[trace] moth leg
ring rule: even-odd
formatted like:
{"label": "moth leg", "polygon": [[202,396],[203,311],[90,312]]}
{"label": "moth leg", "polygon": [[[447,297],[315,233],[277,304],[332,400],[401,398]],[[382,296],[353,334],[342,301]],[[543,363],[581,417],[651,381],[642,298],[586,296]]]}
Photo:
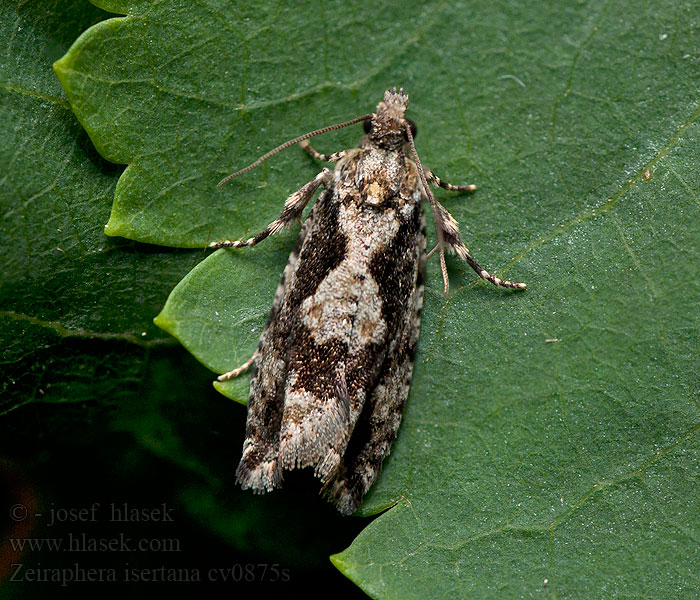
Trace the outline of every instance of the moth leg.
{"label": "moth leg", "polygon": [[469,264],[476,273],[483,279],[488,281],[497,286],[519,289],[524,289],[526,284],[501,279],[490,274],[477,263],[475,259],[471,256],[466,246],[461,239],[459,235],[457,222],[451,215],[439,202],[435,201],[436,210],[436,229],[438,229],[438,237],[442,237],[444,244]]}
{"label": "moth leg", "polygon": [[300,145],[311,157],[317,160],[324,162],[336,162],[340,160],[345,156],[346,152],[342,151],[330,154],[322,154],[316,151],[307,140],[303,140]]}
{"label": "moth leg", "polygon": [[425,174],[427,181],[431,184],[442,188],[451,191],[472,191],[476,190],[476,185],[472,184],[464,185],[455,185],[448,183],[441,179],[430,170],[426,170]]}
{"label": "moth leg", "polygon": [[226,381],[235,378],[244,373],[248,371],[254,362],[258,354],[257,350],[251,358],[242,365],[235,369],[229,372],[223,374],[217,377],[217,381]]}
{"label": "moth leg", "polygon": [[[472,184],[460,185],[454,185],[444,181],[436,175],[430,170],[426,170],[425,172],[426,179],[429,184],[437,186],[450,191],[472,191],[476,190],[476,185]],[[441,252],[440,259],[441,257],[441,267],[443,272],[443,276],[446,283],[446,289],[447,289],[446,266],[444,260],[444,256]],[[426,255],[428,260],[434,253],[440,249],[440,244],[439,243]]]}
{"label": "moth leg", "polygon": [[255,236],[246,240],[211,242],[208,247],[213,249],[226,247],[235,248],[255,245],[269,236],[275,234],[285,227],[289,225],[300,217],[304,208],[318,188],[323,185],[325,186],[332,181],[333,173],[328,168],[324,168],[315,178],[306,184],[296,192],[288,197],[285,203],[283,211],[277,219],[269,224],[267,228]]}

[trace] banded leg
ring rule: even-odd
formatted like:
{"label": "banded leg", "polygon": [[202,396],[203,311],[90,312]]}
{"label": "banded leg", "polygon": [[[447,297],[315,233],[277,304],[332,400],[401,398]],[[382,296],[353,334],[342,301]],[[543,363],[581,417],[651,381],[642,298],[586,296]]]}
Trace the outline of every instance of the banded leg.
{"label": "banded leg", "polygon": [[254,362],[258,354],[257,349],[252,357],[242,365],[237,368],[233,370],[223,374],[217,377],[217,380],[223,382],[235,378],[244,373],[248,371]]}
{"label": "banded leg", "polygon": [[[433,173],[430,169],[424,172],[428,183],[450,191],[476,191],[476,185],[472,184],[460,185],[454,185],[446,182]],[[427,254],[427,258],[429,258],[440,248],[439,243]]]}
{"label": "banded leg", "polygon": [[439,202],[435,201],[437,219],[435,224],[438,231],[438,237],[442,237],[445,245],[466,261],[481,278],[488,281],[497,286],[519,289],[524,289],[527,284],[504,280],[489,274],[486,270],[481,267],[471,255],[459,235],[457,222],[443,206]]}
{"label": "banded leg", "polygon": [[345,151],[342,151],[330,154],[321,154],[314,149],[308,141],[303,140],[300,145],[311,157],[317,160],[324,162],[336,162],[342,159],[345,155]]}
{"label": "banded leg", "polygon": [[322,185],[326,185],[333,179],[333,173],[325,167],[315,178],[306,184],[296,192],[288,197],[286,201],[282,212],[276,220],[269,224],[267,228],[255,236],[246,240],[213,242],[209,244],[208,248],[223,248],[225,247],[236,248],[255,245],[270,235],[274,235],[294,221],[300,218],[304,208],[318,188]]}
{"label": "banded leg", "polygon": [[442,188],[451,191],[472,191],[476,190],[476,185],[471,184],[465,185],[455,185],[448,183],[441,179],[430,170],[426,170],[425,173],[427,181],[431,184]]}

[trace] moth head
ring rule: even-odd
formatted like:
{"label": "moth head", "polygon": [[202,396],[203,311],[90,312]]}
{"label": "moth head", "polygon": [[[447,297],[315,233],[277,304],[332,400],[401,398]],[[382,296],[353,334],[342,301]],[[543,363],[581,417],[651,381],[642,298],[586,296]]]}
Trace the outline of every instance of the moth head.
{"label": "moth head", "polygon": [[332,125],[306,133],[288,141],[268,152],[246,167],[224,178],[218,183],[218,187],[238,176],[248,172],[276,154],[297,143],[317,135],[349,126],[363,121],[367,137],[363,138],[362,145],[368,144],[388,150],[400,149],[404,144],[408,144],[411,152],[420,166],[413,142],[416,135],[416,126],[411,120],[403,118],[408,104],[408,95],[401,89],[392,88],[386,91],[382,102],[378,104],[376,113],[360,116],[345,122]]}
{"label": "moth head", "polygon": [[408,104],[409,98],[402,88],[397,92],[395,87],[385,92],[383,101],[380,102],[377,107],[377,115],[383,118],[390,119],[398,122],[402,121]]}
{"label": "moth head", "polygon": [[364,121],[364,130],[368,135],[368,139],[381,147],[389,149],[400,147],[403,143],[408,141],[407,129],[411,130],[414,138],[416,133],[416,126],[411,120],[403,118],[408,104],[408,95],[401,89],[392,88],[386,91],[383,100],[377,105],[377,111]]}

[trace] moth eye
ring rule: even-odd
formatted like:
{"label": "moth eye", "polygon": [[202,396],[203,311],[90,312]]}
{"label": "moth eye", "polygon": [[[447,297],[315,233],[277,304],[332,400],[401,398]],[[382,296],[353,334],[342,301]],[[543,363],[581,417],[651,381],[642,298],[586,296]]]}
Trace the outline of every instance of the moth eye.
{"label": "moth eye", "polygon": [[[409,125],[412,137],[415,139],[417,135],[417,127],[415,123],[411,120],[410,119],[406,119],[406,121]],[[408,137],[405,133],[404,136],[407,140],[409,138]]]}
{"label": "moth eye", "polygon": [[363,123],[364,132],[367,133],[369,133],[371,131],[372,123],[371,119],[365,119]]}

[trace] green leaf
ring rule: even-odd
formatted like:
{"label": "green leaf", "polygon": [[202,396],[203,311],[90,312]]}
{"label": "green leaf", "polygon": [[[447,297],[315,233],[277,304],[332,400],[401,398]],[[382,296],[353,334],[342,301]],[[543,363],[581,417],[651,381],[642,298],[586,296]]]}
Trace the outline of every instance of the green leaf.
{"label": "green leaf", "polygon": [[[213,371],[224,373],[247,361],[254,352],[268,313],[267,304],[277,284],[276,280],[288,257],[290,236],[286,235],[260,248],[261,252],[249,253],[242,259],[246,267],[240,268],[240,258],[225,250],[218,251],[187,275],[172,292],[165,307],[155,320],[156,324],[181,341],[202,362]],[[249,383],[246,376],[214,385],[226,396],[245,404],[247,400]],[[251,280],[250,273],[257,273],[257,278]],[[222,297],[228,300],[222,305]]]}
{"label": "green leaf", "polygon": [[[168,538],[179,544],[182,552],[125,554],[121,552],[26,552],[21,555],[22,566],[66,573],[80,569],[114,569],[121,581],[126,563],[135,568],[197,568],[205,580],[209,569],[256,563],[275,564],[294,578],[284,589],[309,588],[309,580],[334,578],[333,586],[354,586],[331,566],[327,555],[352,541],[360,527],[357,520],[342,519],[321,499],[307,497],[305,486],[289,486],[281,493],[256,502],[230,480],[244,434],[245,410],[217,394],[210,386],[212,373],[198,364],[152,322],[172,289],[202,259],[202,253],[151,246],[103,235],[121,169],[100,157],[75,117],[52,68],[82,31],[108,15],[85,1],[0,2],[0,209],[3,239],[0,249],[0,482],[5,499],[36,504],[38,516],[15,524],[14,535],[59,539],[68,544],[69,537],[152,539]],[[164,528],[141,522],[114,523],[108,520],[110,504],[122,502],[144,509],[166,505],[175,511],[175,521]],[[6,581],[10,560],[0,565],[3,598],[46,598],[48,583]],[[94,500],[102,506],[97,522],[68,521],[49,526],[51,510],[89,508]],[[4,519],[3,541],[14,533]],[[320,528],[310,532],[304,525],[313,518]],[[286,519],[288,509],[300,518]]]}
{"label": "green leaf", "polygon": [[[218,190],[215,182],[289,137],[371,111],[386,87],[403,85],[411,95],[410,117],[419,124],[418,150],[425,165],[449,181],[477,183],[475,196],[439,195],[460,223],[471,252],[487,269],[530,284],[523,295],[488,287],[454,259],[449,262],[452,292],[444,299],[437,265],[431,263],[421,339],[405,420],[381,476],[362,509],[366,515],[394,506],[374,521],[333,563],[374,598],[630,597],[697,597],[699,407],[697,392],[700,201],[697,17],[689,3],[657,2],[522,4],[503,2],[370,4],[331,2],[310,6],[208,3],[103,3],[131,16],[102,23],[82,36],[55,68],[74,110],[104,157],[129,164],[116,189],[107,233],[160,244],[194,247],[256,233],[279,213],[285,197],[314,176],[319,167],[294,148]],[[220,372],[237,366],[251,355],[292,240],[291,234],[255,248],[212,254],[178,285],[158,320],[207,366]],[[354,146],[360,127],[318,139],[321,152]],[[246,386],[243,380],[221,388],[227,395],[242,400]]]}
{"label": "green leaf", "polygon": [[167,291],[193,264],[193,257],[168,251],[145,251],[133,243],[105,238],[102,230],[108,217],[113,194],[121,169],[105,162],[95,151],[75,118],[50,65],[60,57],[79,32],[104,17],[105,13],[84,2],[44,3],[43,5],[3,3],[0,13],[3,41],[0,62],[0,122],[0,204],[2,208],[3,243],[0,249],[0,343],[2,355],[2,413],[30,402],[77,403],[103,398],[108,404],[125,398],[136,390],[149,348],[171,343],[150,321]]}

